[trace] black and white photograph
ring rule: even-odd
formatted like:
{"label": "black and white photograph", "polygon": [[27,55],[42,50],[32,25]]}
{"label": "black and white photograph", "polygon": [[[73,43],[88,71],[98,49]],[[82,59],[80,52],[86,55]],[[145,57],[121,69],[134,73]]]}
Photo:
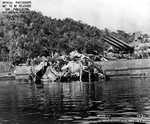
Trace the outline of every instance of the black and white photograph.
{"label": "black and white photograph", "polygon": [[0,0],[0,124],[150,124],[150,0]]}

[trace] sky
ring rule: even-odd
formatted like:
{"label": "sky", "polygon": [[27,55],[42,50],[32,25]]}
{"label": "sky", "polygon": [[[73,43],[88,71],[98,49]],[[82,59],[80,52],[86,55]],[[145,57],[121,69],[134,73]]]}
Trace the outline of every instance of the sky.
{"label": "sky", "polygon": [[127,32],[135,32],[139,31],[150,34],[150,0],[31,0],[32,2],[32,9],[35,10],[39,11],[43,13],[43,15],[49,16],[53,18],[58,18],[62,19],[67,17],[72,18],[76,20],[80,20],[85,23],[89,24],[93,26],[97,26],[100,29],[109,28],[107,29],[114,30],[124,30]]}

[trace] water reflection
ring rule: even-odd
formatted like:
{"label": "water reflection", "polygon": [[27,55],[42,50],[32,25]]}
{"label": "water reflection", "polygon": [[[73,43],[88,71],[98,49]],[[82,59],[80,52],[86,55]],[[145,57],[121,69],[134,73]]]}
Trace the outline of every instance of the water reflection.
{"label": "water reflection", "polygon": [[11,82],[5,81],[0,81],[0,123],[19,123],[24,124],[28,123],[29,124],[40,123],[44,124],[53,123],[72,123],[79,122],[77,123],[87,122],[91,121],[95,123],[105,119],[131,119],[135,120],[139,119],[138,116],[144,116],[144,119],[147,120],[150,118],[150,89],[149,91],[150,86],[149,79],[121,79],[123,80],[117,79],[119,80],[114,80],[106,82],[72,82],[70,83],[50,82],[43,85],[38,85],[30,84],[22,82],[10,81]]}

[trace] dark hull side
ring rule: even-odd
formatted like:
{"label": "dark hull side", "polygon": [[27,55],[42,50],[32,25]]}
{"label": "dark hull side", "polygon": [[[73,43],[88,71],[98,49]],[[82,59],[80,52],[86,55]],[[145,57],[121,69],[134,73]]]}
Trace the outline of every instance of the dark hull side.
{"label": "dark hull side", "polygon": [[[91,74],[89,78],[89,73],[87,72],[83,72],[81,81],[85,82],[94,81],[99,81],[99,75],[97,74]],[[65,77],[61,77],[60,82],[65,82],[76,81],[80,81],[80,77],[78,76],[72,75],[74,76],[71,75],[69,75]]]}

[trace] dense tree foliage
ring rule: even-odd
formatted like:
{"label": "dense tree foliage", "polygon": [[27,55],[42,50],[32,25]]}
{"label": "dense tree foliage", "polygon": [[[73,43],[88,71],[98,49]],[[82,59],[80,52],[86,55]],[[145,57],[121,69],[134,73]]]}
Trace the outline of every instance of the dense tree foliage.
{"label": "dense tree foliage", "polygon": [[[108,45],[104,43],[102,39],[106,32],[105,30],[99,30],[98,28],[85,24],[80,21],[75,21],[71,18],[67,18],[63,20],[57,19],[53,19],[49,17],[45,16],[43,16],[40,12],[30,11],[29,13],[17,15],[9,16],[11,15],[1,15],[0,22],[0,54],[3,55],[3,54],[7,55],[11,58],[15,58],[19,56],[23,58],[40,56],[43,55],[50,55],[56,51],[60,53],[64,52],[68,53],[73,50],[77,50],[81,52],[92,53],[97,54],[95,53],[100,53],[101,55]],[[130,41],[131,38],[129,34],[122,31],[119,31],[115,34],[119,34],[119,38]]]}

